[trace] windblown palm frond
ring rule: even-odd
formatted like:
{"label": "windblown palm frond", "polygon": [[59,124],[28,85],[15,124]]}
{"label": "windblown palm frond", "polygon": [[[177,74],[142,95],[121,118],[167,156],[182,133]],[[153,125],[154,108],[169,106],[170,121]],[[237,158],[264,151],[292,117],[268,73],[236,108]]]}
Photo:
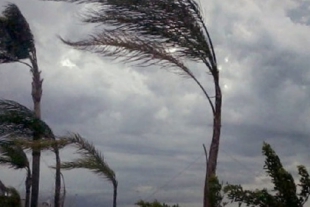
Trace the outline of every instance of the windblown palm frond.
{"label": "windblown palm frond", "polygon": [[61,164],[61,169],[68,170],[80,168],[85,169],[87,169],[97,174],[111,182],[113,186],[113,207],[116,207],[117,199],[117,189],[118,183],[114,172],[108,165],[105,161],[103,155],[94,147],[95,146],[83,138],[78,134],[73,134],[69,136],[61,138],[61,139],[68,140],[76,146],[81,157],[71,162],[65,162]]}
{"label": "windblown palm frond", "polygon": [[[182,60],[178,59],[176,56],[169,52],[166,46],[155,41],[146,41],[142,38],[138,36],[131,35],[127,36],[127,33],[120,31],[105,31],[107,32],[91,37],[90,39],[77,42],[72,42],[65,40],[61,38],[64,43],[73,47],[77,49],[84,50],[88,50],[94,53],[103,54],[107,57],[111,57],[115,59],[121,58],[123,62],[137,62],[135,66],[146,67],[152,65],[159,65],[166,68],[168,67],[173,68],[181,68],[187,75],[192,72],[183,64]],[[122,33],[122,37],[118,36]]]}
{"label": "windblown palm frond", "polygon": [[27,156],[21,146],[15,145],[15,143],[11,141],[0,141],[0,164],[8,165],[9,166],[14,169],[25,169],[29,170],[29,162]]}
{"label": "windblown palm frond", "polygon": [[[101,47],[106,48],[99,53],[106,55],[112,54],[106,49],[111,49],[111,44],[119,49],[118,55],[124,57],[129,61],[140,61],[145,55],[150,56],[154,55],[151,50],[147,50],[135,48],[136,53],[128,58],[126,53],[122,54],[121,52],[134,50],[131,44],[117,44],[119,40],[124,38],[132,42],[138,42],[153,46],[154,45],[160,48],[167,50],[174,48],[175,51],[173,55],[174,59],[180,60],[184,58],[188,58],[194,60],[199,60],[206,64],[211,72],[216,72],[216,59],[212,43],[202,17],[200,9],[197,3],[193,0],[159,0],[155,1],[151,0],[91,0],[87,1],[83,0],[53,0],[60,1],[87,4],[92,3],[96,5],[96,9],[90,9],[83,17],[83,22],[93,23],[106,26],[107,29],[103,29],[95,35],[86,40],[78,41],[64,41],[64,42],[81,50],[94,51]],[[154,59],[161,59],[159,56]]]}
{"label": "windblown palm frond", "polygon": [[112,170],[104,160],[104,158],[100,152],[96,150],[96,148],[89,142],[77,134],[72,134],[74,135],[68,137],[66,138],[72,142],[77,148],[79,153],[82,157],[75,160],[71,162],[65,162],[61,164],[61,168],[65,170],[69,170],[79,168],[89,169],[90,170],[96,174],[100,175],[114,184],[117,185],[117,183],[114,171]]}
{"label": "windblown palm frond", "polygon": [[54,138],[53,132],[47,124],[43,121],[35,116],[34,112],[26,107],[14,101],[8,100],[0,100],[0,136],[8,135],[26,137],[37,137],[50,138]]}
{"label": "windblown palm frond", "polygon": [[21,59],[25,59],[29,57],[29,53],[33,51],[34,45],[34,39],[30,29],[29,25],[17,6],[14,4],[8,4],[5,9],[2,13],[3,17],[0,17],[0,63],[3,63],[19,61]]}

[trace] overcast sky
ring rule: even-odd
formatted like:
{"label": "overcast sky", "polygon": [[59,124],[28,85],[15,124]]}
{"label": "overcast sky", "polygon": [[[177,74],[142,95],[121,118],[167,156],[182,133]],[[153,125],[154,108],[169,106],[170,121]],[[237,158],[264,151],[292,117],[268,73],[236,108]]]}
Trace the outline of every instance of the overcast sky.
{"label": "overcast sky", "polygon": [[[79,133],[93,143],[104,154],[106,162],[114,169],[119,183],[118,207],[132,206],[138,199],[157,200],[168,203],[178,203],[183,207],[197,207],[202,205],[202,196],[205,168],[202,144],[209,146],[211,136],[212,118],[207,100],[192,80],[155,67],[145,68],[136,68],[114,62],[94,54],[74,50],[64,45],[57,39],[57,35],[67,38],[77,39],[91,33],[92,28],[79,22],[77,14],[85,8],[72,4],[45,2],[34,0],[0,0],[1,11],[7,2],[16,3],[28,21],[35,37],[39,64],[44,79],[42,105],[42,117],[53,129],[58,136],[71,132]],[[263,169],[262,144],[265,141],[271,144],[281,158],[286,168],[296,174],[296,165],[303,164],[309,167],[310,103],[310,2],[305,0],[233,0],[210,0],[202,2],[205,20],[214,43],[219,65],[223,95],[223,122],[218,167],[219,180],[236,184],[241,184],[248,188],[268,186]],[[85,170],[65,172],[68,200],[68,206],[107,206],[112,204],[112,185],[106,181]],[[1,64],[0,69],[0,98],[16,100],[32,109],[30,91],[31,75],[28,68],[17,64]],[[52,152],[46,152],[42,154],[41,200],[53,199],[54,183],[54,172],[47,167],[55,162]],[[11,185],[24,192],[25,173],[1,168],[0,179],[7,185]],[[187,63],[206,87],[212,90],[212,81],[201,64]],[[62,150],[62,161],[69,161],[73,156],[73,150]]]}

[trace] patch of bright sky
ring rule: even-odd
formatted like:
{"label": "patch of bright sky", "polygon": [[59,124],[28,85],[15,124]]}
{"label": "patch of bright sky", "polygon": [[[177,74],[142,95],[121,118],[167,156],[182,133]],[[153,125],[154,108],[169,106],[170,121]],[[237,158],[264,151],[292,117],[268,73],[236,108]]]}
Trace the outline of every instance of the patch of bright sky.
{"label": "patch of bright sky", "polygon": [[177,51],[177,48],[172,48],[174,47],[166,49],[166,52],[173,53]]}
{"label": "patch of bright sky", "polygon": [[77,66],[73,63],[72,63],[70,59],[66,58],[67,59],[63,59],[61,62],[61,64],[63,67],[67,67],[71,69],[72,68],[73,68]]}

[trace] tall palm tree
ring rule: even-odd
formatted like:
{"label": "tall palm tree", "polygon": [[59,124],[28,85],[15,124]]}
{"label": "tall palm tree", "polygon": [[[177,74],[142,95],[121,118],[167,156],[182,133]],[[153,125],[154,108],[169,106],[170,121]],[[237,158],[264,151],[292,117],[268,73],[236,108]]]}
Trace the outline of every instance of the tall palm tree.
{"label": "tall palm tree", "polygon": [[10,167],[14,169],[25,169],[27,174],[26,175],[25,187],[26,191],[25,202],[25,207],[29,207],[30,196],[31,184],[31,171],[28,159],[26,154],[22,148],[21,146],[15,145],[15,143],[11,141],[2,141],[4,140],[0,141],[0,164],[4,165],[8,165]]}
{"label": "tall palm tree", "polygon": [[[6,63],[17,62],[22,63],[28,66],[32,74],[32,91],[31,93],[34,106],[34,113],[37,118],[41,118],[41,109],[42,85],[43,79],[41,79],[41,72],[38,66],[36,52],[33,35],[31,31],[28,23],[18,8],[15,4],[8,4],[2,13],[3,15],[0,19],[0,63]],[[32,169],[33,175],[32,180],[31,207],[37,207],[38,203],[39,191],[40,167],[40,157],[41,153],[39,149],[35,150],[33,148],[32,153],[33,158],[32,161]],[[55,207],[59,207],[60,191],[61,180],[60,175],[60,169],[56,168],[55,191]],[[60,164],[59,152],[56,145],[54,150],[58,167]],[[31,138],[34,140],[38,140],[42,137],[35,135]],[[23,59],[28,59],[31,63],[24,62]]]}
{"label": "tall palm tree", "polygon": [[[93,4],[94,9],[89,9],[87,13],[83,17],[82,21],[104,26],[99,32],[98,28],[95,33],[83,40],[75,41],[61,39],[64,43],[78,49],[100,54],[108,57],[119,58],[123,61],[139,66],[157,65],[166,68],[173,68],[179,73],[189,77],[197,84],[204,94],[208,101],[212,111],[213,119],[213,127],[212,138],[207,161],[204,195],[204,207],[210,206],[208,197],[209,193],[208,183],[210,178],[216,175],[216,171],[221,130],[222,93],[219,81],[219,72],[214,48],[207,28],[201,13],[200,7],[195,0],[84,0],[48,0],[51,1],[59,1],[86,4]],[[213,77],[214,95],[210,96],[206,89],[202,85],[189,67],[185,64],[187,60],[204,63],[206,71]],[[169,52],[172,47],[176,52]]]}
{"label": "tall palm tree", "polygon": [[73,135],[63,138],[68,140],[72,143],[77,147],[79,153],[82,157],[72,161],[73,162],[64,162],[61,164],[61,168],[65,170],[68,170],[80,168],[87,169],[104,178],[111,182],[113,186],[113,207],[116,207],[117,203],[117,189],[118,183],[114,172],[105,161],[103,155],[89,142],[78,134],[73,134]]}

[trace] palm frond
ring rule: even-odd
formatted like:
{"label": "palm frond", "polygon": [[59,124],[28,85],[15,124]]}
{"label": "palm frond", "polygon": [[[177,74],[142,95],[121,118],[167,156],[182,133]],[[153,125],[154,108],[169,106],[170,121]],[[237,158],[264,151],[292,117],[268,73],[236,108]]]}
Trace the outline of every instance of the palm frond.
{"label": "palm frond", "polygon": [[36,117],[33,111],[22,105],[14,101],[8,100],[0,100],[0,135],[3,136],[9,134],[13,136],[30,137],[54,138],[54,134],[50,128],[45,122],[40,119]]}
{"label": "palm frond", "polygon": [[29,162],[27,156],[21,146],[15,145],[15,143],[11,141],[0,141],[0,164],[8,165],[9,166],[14,169],[28,169],[29,167]]}
{"label": "palm frond", "polygon": [[113,185],[117,185],[116,177],[114,172],[105,161],[103,156],[94,146],[94,145],[89,142],[78,134],[73,134],[68,137],[64,138],[69,140],[76,146],[81,157],[71,162],[65,162],[61,164],[61,168],[65,170],[69,170],[79,168],[87,169],[97,174],[110,181]]}
{"label": "palm frond", "polygon": [[[201,13],[200,8],[194,0],[105,0],[53,0],[82,4],[95,4],[93,8],[84,13],[82,20],[88,23],[93,23],[106,26],[94,36],[104,35],[110,31],[115,32],[117,38],[126,38],[127,33],[132,33],[141,39],[146,43],[152,45],[164,45],[169,48],[174,48],[179,52],[175,54],[176,58],[187,58],[193,60],[199,60],[206,64],[211,72],[216,72],[217,68],[216,63],[216,59],[212,43]],[[85,43],[89,42],[91,44],[93,37],[82,41]],[[120,46],[124,50],[131,50],[131,48]],[[73,42],[69,45],[73,46],[75,42],[78,45],[80,41]],[[89,48],[85,47],[80,49],[86,50]],[[105,45],[104,41],[100,44]]]}
{"label": "palm frond", "polygon": [[93,36],[87,40],[84,40],[76,42],[65,40],[61,38],[64,43],[73,47],[80,50],[85,50],[103,55],[106,57],[111,57],[115,59],[120,59],[124,62],[132,63],[136,66],[142,67],[146,67],[152,65],[158,65],[164,68],[170,67],[171,68],[177,68],[176,72],[182,74],[192,74],[190,70],[186,67],[181,58],[176,56],[177,52],[173,54],[174,53],[169,53],[169,48],[165,44],[154,41],[146,41],[132,33],[121,31],[106,31],[106,32],[96,36]]}
{"label": "palm frond", "polygon": [[7,5],[2,13],[3,16],[0,19],[0,63],[14,62],[19,60],[28,58],[30,53],[34,50],[34,39],[32,34],[28,23],[17,6],[11,3]]}

